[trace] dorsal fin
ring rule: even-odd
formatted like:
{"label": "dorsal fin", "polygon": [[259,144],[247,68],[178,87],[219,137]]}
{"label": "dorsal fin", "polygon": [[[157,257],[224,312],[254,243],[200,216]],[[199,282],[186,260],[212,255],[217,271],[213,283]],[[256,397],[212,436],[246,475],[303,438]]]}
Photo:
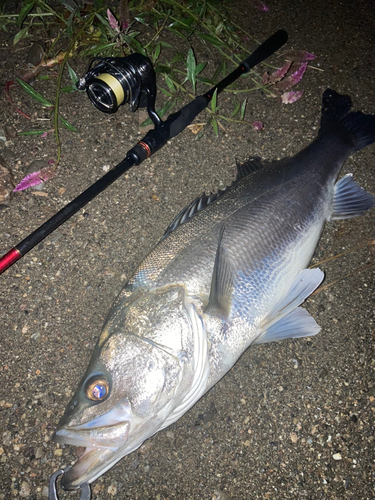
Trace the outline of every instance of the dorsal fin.
{"label": "dorsal fin", "polygon": [[236,163],[237,167],[237,174],[236,181],[237,181],[259,170],[263,167],[261,158],[259,157],[249,157],[248,159],[241,163],[237,161]]}
{"label": "dorsal fin", "polygon": [[214,201],[220,197],[228,190],[230,186],[228,186],[223,189],[225,190],[220,190],[216,193],[210,193],[210,195],[206,195],[204,192],[200,197],[198,197],[186,207],[176,216],[163,235],[162,240],[164,239],[179,226],[186,222],[186,221],[190,219],[198,212],[205,208]]}
{"label": "dorsal fin", "polygon": [[203,194],[192,202],[179,213],[168,227],[161,240],[165,239],[166,237],[178,227],[194,216],[198,212],[206,208],[210,204],[219,198],[241,179],[257,171],[262,167],[261,158],[257,157],[251,157],[241,164],[237,162],[237,178],[228,186],[227,186],[222,190],[219,189],[216,193],[210,193],[210,195]]}

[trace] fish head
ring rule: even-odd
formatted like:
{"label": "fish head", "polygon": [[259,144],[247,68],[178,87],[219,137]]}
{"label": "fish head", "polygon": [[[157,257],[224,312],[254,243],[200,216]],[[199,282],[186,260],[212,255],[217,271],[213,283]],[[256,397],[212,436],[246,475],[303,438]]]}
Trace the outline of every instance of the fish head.
{"label": "fish head", "polygon": [[52,440],[61,443],[85,447],[85,451],[72,468],[64,473],[61,483],[65,490],[76,489],[95,480],[124,456],[138,448],[146,439],[158,431],[176,404],[176,394],[179,389],[187,359],[186,354],[182,347],[191,333],[190,320],[181,301],[184,292],[180,290],[169,290],[150,294],[127,306],[126,314],[114,313],[115,320],[107,322],[99,339],[88,367],[55,432]]}

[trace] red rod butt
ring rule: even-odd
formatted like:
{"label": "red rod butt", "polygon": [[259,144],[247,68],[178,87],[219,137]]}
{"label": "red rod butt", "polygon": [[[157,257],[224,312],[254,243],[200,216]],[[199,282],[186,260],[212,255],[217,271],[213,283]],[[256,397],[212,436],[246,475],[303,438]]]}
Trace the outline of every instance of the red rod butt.
{"label": "red rod butt", "polygon": [[8,268],[13,265],[16,261],[22,257],[22,254],[16,248],[12,248],[9,252],[7,252],[4,256],[0,258],[0,274],[2,273]]}

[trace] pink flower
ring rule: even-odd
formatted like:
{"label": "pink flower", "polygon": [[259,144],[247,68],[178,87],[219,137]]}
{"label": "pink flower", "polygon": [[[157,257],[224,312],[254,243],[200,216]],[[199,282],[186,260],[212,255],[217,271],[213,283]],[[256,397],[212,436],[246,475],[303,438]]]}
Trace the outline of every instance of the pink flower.
{"label": "pink flower", "polygon": [[14,188],[13,192],[21,191],[26,189],[40,184],[48,180],[49,180],[55,176],[57,172],[54,168],[46,168],[39,171],[33,172],[24,177],[18,185]]}
{"label": "pink flower", "polygon": [[112,13],[110,9],[107,9],[107,17],[111,28],[117,31],[118,32],[120,31],[118,22],[114,15]]}
{"label": "pink flower", "polygon": [[292,63],[293,62],[287,62],[285,65],[274,72],[270,75],[266,72],[263,76],[262,83],[265,84],[273,84],[281,80],[286,74],[290,68]]}
{"label": "pink flower", "polygon": [[260,0],[251,0],[251,2],[256,9],[262,12],[268,12],[269,10],[269,9],[265,4],[265,3]]}
{"label": "pink flower", "polygon": [[299,82],[302,78],[306,70],[308,62],[304,62],[306,63],[301,63],[296,71],[283,79],[283,80],[279,82],[275,85],[275,89],[280,90],[288,90]]}
{"label": "pink flower", "polygon": [[282,54],[285,59],[289,61],[296,62],[304,62],[313,60],[317,57],[315,55],[306,51],[302,50],[289,50],[291,51],[287,51]]}
{"label": "pink flower", "polygon": [[263,12],[268,12],[269,10],[269,9],[262,1],[261,4],[257,7],[258,9],[259,10]]}
{"label": "pink flower", "polygon": [[303,90],[301,91],[295,91],[285,92],[281,97],[281,102],[284,104],[288,104],[296,102],[299,98],[300,99],[304,92]]}
{"label": "pink flower", "polygon": [[252,124],[253,128],[256,130],[262,130],[264,128],[264,124],[260,121],[254,121]]}

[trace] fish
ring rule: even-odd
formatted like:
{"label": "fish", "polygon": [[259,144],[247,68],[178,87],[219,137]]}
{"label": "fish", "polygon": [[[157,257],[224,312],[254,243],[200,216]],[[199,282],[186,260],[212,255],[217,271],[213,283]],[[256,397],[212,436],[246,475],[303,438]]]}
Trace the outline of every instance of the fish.
{"label": "fish", "polygon": [[96,480],[123,457],[137,449],[147,439],[179,419],[230,370],[244,351],[251,346],[268,342],[316,335],[321,330],[311,315],[301,305],[322,282],[325,274],[318,268],[308,268],[326,221],[355,217],[375,206],[375,197],[360,187],[349,173],[337,181],[341,169],[348,156],[375,142],[375,116],[351,111],[351,98],[328,89],[323,93],[320,130],[315,140],[292,158],[263,165],[254,160],[238,168],[237,178],[229,187],[214,194],[200,196],[179,213],[156,246],[134,272],[111,307],[85,373],[52,437],[55,442],[84,447],[84,453],[62,477],[61,484],[64,489],[73,490]]}

